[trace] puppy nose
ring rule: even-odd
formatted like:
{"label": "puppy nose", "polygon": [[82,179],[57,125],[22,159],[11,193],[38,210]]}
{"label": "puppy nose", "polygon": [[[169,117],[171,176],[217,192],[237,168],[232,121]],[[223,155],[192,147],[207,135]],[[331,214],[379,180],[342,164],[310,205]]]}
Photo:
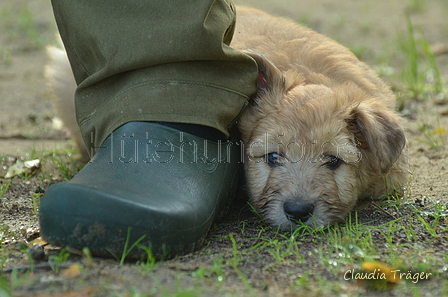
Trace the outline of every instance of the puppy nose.
{"label": "puppy nose", "polygon": [[314,205],[309,203],[305,203],[291,202],[289,201],[284,203],[284,212],[286,216],[289,220],[296,221],[306,222],[311,216],[313,212],[314,208]]}

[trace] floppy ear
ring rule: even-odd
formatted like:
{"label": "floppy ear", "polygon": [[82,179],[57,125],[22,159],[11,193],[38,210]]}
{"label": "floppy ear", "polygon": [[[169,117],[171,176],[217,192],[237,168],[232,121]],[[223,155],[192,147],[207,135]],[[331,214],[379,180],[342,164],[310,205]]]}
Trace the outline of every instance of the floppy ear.
{"label": "floppy ear", "polygon": [[258,66],[258,78],[257,82],[258,90],[258,95],[262,93],[271,91],[276,88],[283,88],[285,81],[284,77],[279,69],[269,61],[270,60],[261,53],[257,51],[251,50],[246,50],[242,52],[244,52],[255,60]]}
{"label": "floppy ear", "polygon": [[359,144],[359,148],[362,154],[361,158],[365,160],[372,170],[383,175],[387,174],[389,170],[401,155],[406,143],[406,140],[403,129],[399,126],[397,115],[383,107],[363,102],[352,110],[351,115],[348,121],[348,125],[349,129],[354,135]]}

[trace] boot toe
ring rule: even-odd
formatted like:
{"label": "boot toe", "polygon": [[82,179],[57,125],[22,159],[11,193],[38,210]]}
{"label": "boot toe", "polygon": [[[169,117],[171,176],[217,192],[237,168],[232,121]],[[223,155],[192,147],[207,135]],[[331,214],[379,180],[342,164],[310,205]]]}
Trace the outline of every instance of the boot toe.
{"label": "boot toe", "polygon": [[[138,240],[140,245],[152,248],[152,254],[158,258],[169,258],[197,250],[201,245],[209,228],[218,215],[230,202],[236,188],[239,166],[237,160],[227,160],[229,155],[236,159],[239,148],[219,143],[203,143],[203,139],[183,133],[171,128],[149,123],[133,123],[121,127],[109,137],[95,156],[70,182],[51,186],[42,198],[39,217],[42,237],[51,243],[79,249],[87,246],[93,255],[107,257],[121,255],[127,243],[128,247]],[[130,257],[141,257],[145,253],[143,249],[135,248],[130,253]],[[164,162],[160,162],[162,147],[166,144],[172,145],[170,149],[164,148]],[[136,151],[123,153],[123,147],[131,147]],[[127,154],[131,154],[134,158],[122,158]],[[138,150],[139,145],[145,148]],[[200,146],[207,149],[201,151]],[[168,158],[166,152],[171,154]]]}

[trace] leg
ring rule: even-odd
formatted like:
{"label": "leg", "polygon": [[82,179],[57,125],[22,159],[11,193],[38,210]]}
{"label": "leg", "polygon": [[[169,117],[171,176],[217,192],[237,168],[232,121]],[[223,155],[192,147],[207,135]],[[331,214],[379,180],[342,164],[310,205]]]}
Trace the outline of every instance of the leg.
{"label": "leg", "polygon": [[[197,131],[196,127],[208,126],[228,136],[230,127],[255,89],[257,70],[255,62],[246,56],[228,47],[233,32],[234,10],[227,1],[158,1],[157,5],[152,2],[136,0],[124,3],[120,1],[54,1],[53,6],[58,24],[78,85],[76,100],[78,119],[87,146],[99,148],[91,161],[69,183],[53,185],[42,198],[39,217],[42,237],[51,243],[79,248],[89,247],[94,255],[105,256],[121,254],[129,232],[131,244],[142,238],[141,244],[151,247],[156,257],[171,257],[190,252],[199,248],[211,224],[227,206],[236,184],[240,147],[231,141],[215,142],[180,130]],[[139,257],[144,251],[135,248],[132,255]]]}
{"label": "leg", "polygon": [[108,135],[119,126],[129,121],[156,121],[198,124],[212,127],[228,135],[228,127],[235,119],[251,95],[255,93],[256,65],[252,59],[228,46],[233,35],[235,16],[234,6],[227,0],[159,1],[144,1],[138,0],[123,2],[118,0],[98,1],[81,0],[76,2],[59,0],[53,2],[56,18],[78,85],[76,100],[78,120],[87,147],[92,146],[91,137],[94,132],[94,146],[99,147]]}

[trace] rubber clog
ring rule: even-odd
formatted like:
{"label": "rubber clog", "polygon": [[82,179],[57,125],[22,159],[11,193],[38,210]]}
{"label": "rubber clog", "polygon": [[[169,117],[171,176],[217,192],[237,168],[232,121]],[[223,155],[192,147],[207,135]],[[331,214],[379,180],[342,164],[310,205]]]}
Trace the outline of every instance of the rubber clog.
{"label": "rubber clog", "polygon": [[200,248],[211,225],[230,205],[236,189],[241,168],[241,145],[238,141],[213,142],[160,124],[148,122],[130,122],[120,127],[109,136],[92,159],[70,182],[52,185],[42,197],[39,214],[39,219],[42,238],[52,244],[80,249],[87,247],[94,256],[107,257],[121,257],[134,243],[139,242],[129,253],[129,257],[136,258],[147,256],[147,247],[151,248],[152,256],[162,260],[192,252]]}

